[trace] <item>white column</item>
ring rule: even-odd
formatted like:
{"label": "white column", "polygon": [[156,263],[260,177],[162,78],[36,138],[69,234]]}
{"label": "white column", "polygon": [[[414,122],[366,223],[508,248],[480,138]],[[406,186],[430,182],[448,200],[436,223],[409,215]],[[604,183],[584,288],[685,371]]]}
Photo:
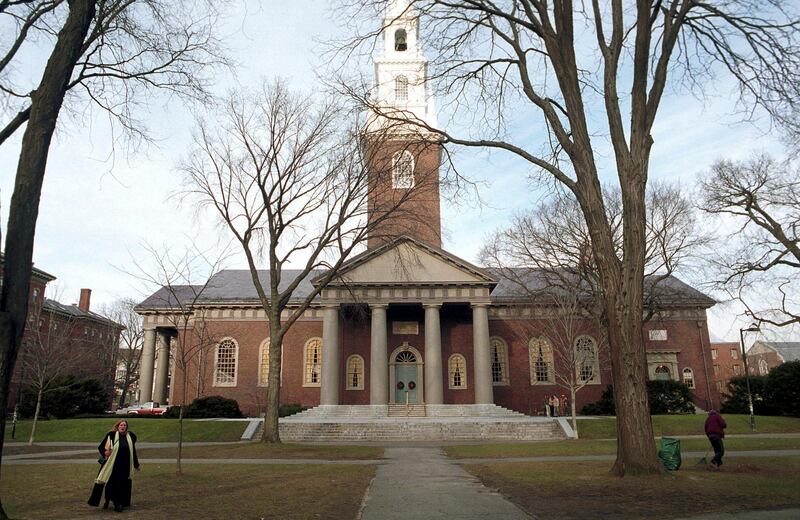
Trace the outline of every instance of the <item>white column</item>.
{"label": "white column", "polygon": [[158,364],[156,374],[155,386],[153,393],[153,400],[163,405],[167,402],[167,391],[169,375],[170,355],[170,341],[171,335],[166,331],[161,330],[157,332],[158,345],[157,348],[157,358]]}
{"label": "white column", "polygon": [[155,356],[156,330],[153,328],[144,330],[143,349],[140,361],[139,376],[140,404],[148,402],[152,400],[154,360]]}
{"label": "white column", "polygon": [[388,403],[388,365],[386,305],[382,304],[371,305],[371,329],[370,364],[370,404],[375,405],[384,405]]}
{"label": "white column", "polygon": [[487,304],[472,304],[473,316],[473,350],[475,381],[475,404],[493,404],[493,394],[489,329]]}
{"label": "white column", "polygon": [[425,387],[425,404],[443,404],[443,388],[441,340],[440,317],[440,304],[425,304],[425,357],[424,361]]}
{"label": "white column", "polygon": [[320,404],[325,405],[339,405],[339,370],[340,366],[339,359],[339,336],[338,305],[324,308],[323,315],[323,338],[322,361],[322,372]]}

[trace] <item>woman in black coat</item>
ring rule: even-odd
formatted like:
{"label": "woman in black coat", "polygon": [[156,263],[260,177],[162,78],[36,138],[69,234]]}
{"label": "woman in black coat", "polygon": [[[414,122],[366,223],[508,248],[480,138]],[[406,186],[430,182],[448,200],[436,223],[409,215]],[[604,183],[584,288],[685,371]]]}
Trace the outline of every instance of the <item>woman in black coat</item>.
{"label": "woman in black coat", "polygon": [[124,507],[130,507],[131,498],[133,469],[139,470],[140,466],[136,452],[136,436],[128,430],[128,424],[126,420],[121,420],[105,436],[98,446],[102,465],[95,482],[91,497],[88,502],[92,506],[99,506],[101,496],[105,488],[105,498],[104,509],[108,508],[109,502],[113,502],[115,511],[122,512]]}

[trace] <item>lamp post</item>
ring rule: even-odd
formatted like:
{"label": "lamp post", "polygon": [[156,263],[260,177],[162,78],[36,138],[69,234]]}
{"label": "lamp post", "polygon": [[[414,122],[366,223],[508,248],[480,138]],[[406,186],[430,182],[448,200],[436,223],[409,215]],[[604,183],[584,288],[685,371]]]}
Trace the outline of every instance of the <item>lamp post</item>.
{"label": "lamp post", "polygon": [[756,324],[751,324],[749,327],[740,329],[740,339],[742,351],[742,357],[744,366],[746,386],[750,419],[751,430],[755,431],[756,428],[754,414],[754,410],[752,394],[750,385],[749,372],[746,349],[744,343],[744,332],[760,332],[760,327]]}

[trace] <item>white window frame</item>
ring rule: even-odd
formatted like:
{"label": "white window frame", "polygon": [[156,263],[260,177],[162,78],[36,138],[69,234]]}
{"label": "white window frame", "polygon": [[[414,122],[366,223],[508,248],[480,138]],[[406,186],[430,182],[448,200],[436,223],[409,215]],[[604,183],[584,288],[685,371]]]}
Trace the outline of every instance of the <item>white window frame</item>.
{"label": "white window frame", "polygon": [[[303,351],[303,387],[321,387],[322,371],[322,365],[324,361],[324,344],[321,337],[310,337],[304,344]],[[309,347],[312,341],[319,341],[319,359],[318,363],[319,367],[319,377],[317,382],[310,382],[308,379],[309,372],[308,371],[309,364],[308,357]]]}
{"label": "white window frame", "polygon": [[409,80],[407,76],[401,74],[395,77],[395,100],[399,102],[407,102],[409,98]]}
{"label": "white window frame", "polygon": [[576,374],[578,382],[583,382],[588,385],[601,384],[598,343],[592,336],[586,335],[581,335],[576,338],[573,347],[575,350],[576,360],[578,355],[577,350],[579,342],[583,340],[589,340],[591,343],[593,351],[592,370],[592,377],[589,379],[583,379],[581,372],[585,363],[575,366]]}
{"label": "white window frame", "polygon": [[[415,162],[413,154],[407,150],[402,150],[394,154],[392,161],[392,187],[395,189],[412,189],[415,185],[415,177],[414,173],[415,169]],[[401,160],[407,156],[410,167],[410,171],[408,175],[404,173],[398,172],[398,166]]]}
{"label": "white window frame", "polygon": [[767,361],[763,358],[758,360],[759,374],[762,375],[768,375],[769,373],[769,365]]}
{"label": "white window frame", "polygon": [[[682,370],[682,376],[683,382],[687,387],[691,389],[695,389],[695,381],[693,371],[690,367],[687,367]],[[691,383],[691,384],[687,383],[687,378]],[[688,374],[688,379],[687,377]]]}
{"label": "white window frame", "polygon": [[[466,357],[459,353],[454,353],[448,359],[448,388],[452,390],[466,390],[468,387]],[[462,366],[462,384],[456,387],[454,378],[455,374],[455,370],[454,362],[460,359]]]}
{"label": "white window frame", "polygon": [[[258,362],[257,382],[257,386],[262,387],[268,387],[269,373],[269,352],[270,338],[268,337],[262,341],[259,347]],[[267,358],[266,381],[262,377],[264,360],[263,357],[266,351]]]}
{"label": "white window frame", "polygon": [[[555,371],[553,346],[549,339],[545,336],[531,337],[528,343],[530,382],[532,386],[551,385],[555,384]],[[538,343],[544,343],[543,347],[543,361],[547,364],[548,370],[548,379],[545,381],[539,381],[537,377],[536,364],[538,360]],[[536,357],[534,355],[534,348],[537,348]],[[548,348],[549,352],[544,349],[544,345]]]}
{"label": "white window frame", "polygon": [[[233,337],[225,337],[218,342],[214,355],[214,368],[213,387],[237,387],[238,379],[239,344]],[[219,372],[219,351],[221,344],[226,341],[229,341],[233,343],[234,347],[234,367],[233,382],[221,382],[218,380]]]}
{"label": "white window frame", "polygon": [[[345,390],[364,390],[365,364],[363,357],[357,354],[348,356],[345,366],[345,375],[346,381]],[[351,362],[357,362],[360,366],[358,385],[354,386],[352,384]]]}
{"label": "white window frame", "polygon": [[[492,382],[493,386],[508,386],[510,381],[509,368],[509,355],[507,342],[502,338],[498,336],[492,336],[490,339],[490,368],[492,376]],[[498,359],[501,365],[501,378],[499,381],[495,381],[493,366],[494,364],[494,354],[496,350],[496,345],[502,346],[503,354],[502,359]]]}
{"label": "white window frame", "polygon": [[[669,366],[662,363],[657,365],[654,369],[654,380],[659,381],[672,380],[672,372]],[[658,374],[663,374],[666,373],[668,378],[664,379],[658,377]]]}

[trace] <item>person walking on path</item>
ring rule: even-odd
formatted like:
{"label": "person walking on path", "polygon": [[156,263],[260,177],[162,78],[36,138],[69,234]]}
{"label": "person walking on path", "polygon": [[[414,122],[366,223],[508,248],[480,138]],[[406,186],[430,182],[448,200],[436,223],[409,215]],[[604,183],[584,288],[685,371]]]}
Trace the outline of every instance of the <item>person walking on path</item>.
{"label": "person walking on path", "polygon": [[133,468],[138,471],[140,467],[135,447],[136,441],[136,436],[128,430],[128,424],[126,420],[120,420],[105,436],[98,446],[100,457],[101,468],[97,476],[88,504],[95,507],[99,506],[101,496],[105,489],[105,502],[103,508],[107,509],[110,502],[114,502],[114,510],[121,513],[125,507],[130,507],[131,500]]}
{"label": "person walking on path", "polygon": [[722,458],[724,454],[724,445],[723,440],[725,435],[724,431],[727,425],[724,419],[716,410],[710,410],[704,426],[705,432],[714,450],[714,457],[710,463],[718,469],[722,464]]}

